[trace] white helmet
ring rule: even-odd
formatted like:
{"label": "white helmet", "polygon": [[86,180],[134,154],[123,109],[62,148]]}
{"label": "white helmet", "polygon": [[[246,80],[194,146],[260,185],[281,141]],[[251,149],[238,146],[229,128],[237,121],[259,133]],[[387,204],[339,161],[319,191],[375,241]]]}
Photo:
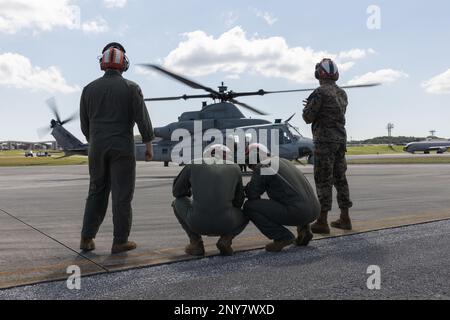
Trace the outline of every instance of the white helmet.
{"label": "white helmet", "polygon": [[330,59],[324,58],[320,63],[316,64],[315,75],[316,79],[321,80],[329,80],[338,81],[339,79],[339,72],[338,67],[335,62],[334,62]]}
{"label": "white helmet", "polygon": [[214,158],[226,160],[231,155],[231,151],[227,146],[220,144],[215,144],[210,146],[205,149],[203,154],[203,158]]}
{"label": "white helmet", "polygon": [[255,162],[255,160],[259,163],[263,161],[264,161],[271,156],[270,153],[269,149],[264,145],[260,143],[254,143],[249,145],[246,149],[246,155],[247,163],[252,164],[251,162]]}

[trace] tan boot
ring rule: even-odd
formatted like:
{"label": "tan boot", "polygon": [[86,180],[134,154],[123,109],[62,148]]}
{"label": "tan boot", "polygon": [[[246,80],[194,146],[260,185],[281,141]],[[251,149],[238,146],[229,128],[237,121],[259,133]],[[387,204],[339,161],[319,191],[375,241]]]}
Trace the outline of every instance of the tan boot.
{"label": "tan boot", "polygon": [[297,227],[298,237],[295,241],[294,244],[298,246],[308,246],[310,242],[313,238],[314,236],[311,230],[311,226],[309,225],[301,227]]}
{"label": "tan boot", "polygon": [[95,243],[93,239],[89,239],[85,238],[82,237],[80,243],[80,250],[87,252],[95,250]]}
{"label": "tan boot", "polygon": [[186,254],[194,256],[204,256],[205,254],[204,244],[202,240],[191,240],[189,245],[186,246],[185,251]]}
{"label": "tan boot", "polygon": [[331,225],[334,229],[335,228],[343,230],[350,231],[352,230],[352,225],[351,220],[349,214],[349,209],[341,209],[341,218],[336,221],[331,223]]}
{"label": "tan boot", "polygon": [[123,253],[129,251],[135,250],[137,248],[137,244],[135,242],[127,241],[129,242],[118,244],[113,244],[111,251],[112,254],[118,254]]}
{"label": "tan boot", "polygon": [[271,252],[280,252],[286,247],[292,245],[294,241],[292,240],[286,240],[284,241],[275,241],[267,245],[266,246],[266,251]]}
{"label": "tan boot", "polygon": [[234,236],[228,235],[224,235],[226,236],[221,236],[219,240],[216,245],[222,256],[232,256],[234,253],[232,246],[232,241],[234,238]]}
{"label": "tan boot", "polygon": [[328,224],[328,211],[322,211],[320,214],[319,218],[312,226],[311,224],[311,229],[312,233],[317,234],[322,234],[329,235],[330,233],[330,228]]}

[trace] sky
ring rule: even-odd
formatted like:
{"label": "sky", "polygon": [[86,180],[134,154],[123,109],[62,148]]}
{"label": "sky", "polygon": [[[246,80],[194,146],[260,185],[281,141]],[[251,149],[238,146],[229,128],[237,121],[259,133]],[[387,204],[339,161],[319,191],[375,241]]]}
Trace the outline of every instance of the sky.
{"label": "sky", "polygon": [[[45,103],[48,98],[56,97],[63,118],[77,112],[82,88],[102,75],[97,59],[104,45],[112,41],[119,41],[126,47],[131,66],[125,77],[138,83],[146,97],[154,97],[202,93],[158,74],[148,72],[139,67],[139,63],[155,63],[185,75],[209,87],[217,87],[223,80],[233,91],[284,90],[317,87],[313,67],[324,57],[334,58],[340,69],[340,85],[380,82],[384,85],[375,88],[348,90],[349,104],[347,115],[348,137],[355,140],[387,135],[387,123],[395,124],[394,135],[427,136],[430,130],[436,130],[438,136],[450,138],[450,61],[449,57],[450,5],[448,1],[372,1],[356,0],[340,1],[254,0],[203,1],[197,0],[0,0],[0,140],[15,140],[36,141],[52,139],[38,136],[37,129],[49,124],[52,116]],[[302,120],[302,101],[308,94],[295,93],[260,97],[245,97],[242,101],[270,113],[267,120],[286,119],[296,112],[292,123],[306,136],[311,136],[311,129]],[[153,102],[147,104],[154,127],[159,127],[176,121],[182,112],[200,110],[202,100],[173,102]],[[84,142],[78,120],[65,126]],[[260,117],[242,109],[245,116]]]}

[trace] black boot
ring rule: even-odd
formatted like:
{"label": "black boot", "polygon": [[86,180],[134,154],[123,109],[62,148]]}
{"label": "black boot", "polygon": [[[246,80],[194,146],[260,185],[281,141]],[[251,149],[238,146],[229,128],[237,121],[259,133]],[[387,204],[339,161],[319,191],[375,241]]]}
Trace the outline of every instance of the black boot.
{"label": "black boot", "polygon": [[328,211],[322,211],[320,214],[319,218],[312,226],[311,224],[311,229],[312,233],[317,234],[322,234],[329,235],[330,233],[330,228],[328,224]]}
{"label": "black boot", "polygon": [[350,231],[352,230],[352,225],[349,213],[349,209],[347,208],[345,209],[341,209],[341,214],[340,219],[339,219],[336,221],[331,223],[331,225],[334,229],[335,228],[343,230]]}
{"label": "black boot", "polygon": [[307,225],[302,227],[298,227],[297,230],[298,234],[298,238],[294,241],[295,245],[300,246],[308,246],[308,245],[313,238],[314,236],[311,230],[311,226],[309,224]]}

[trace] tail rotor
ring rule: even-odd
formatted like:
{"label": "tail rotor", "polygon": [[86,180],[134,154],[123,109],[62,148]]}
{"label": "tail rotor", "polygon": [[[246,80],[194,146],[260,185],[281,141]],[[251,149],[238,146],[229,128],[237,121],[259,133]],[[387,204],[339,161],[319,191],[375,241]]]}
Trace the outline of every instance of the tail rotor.
{"label": "tail rotor", "polygon": [[54,127],[58,125],[62,126],[73,121],[78,117],[77,112],[68,118],[64,120],[61,120],[61,118],[59,110],[56,101],[57,100],[53,97],[46,101],[46,103],[48,107],[51,111],[55,119],[51,119],[50,126],[46,126],[37,130],[37,131],[39,138],[42,138],[46,136],[51,132]]}

